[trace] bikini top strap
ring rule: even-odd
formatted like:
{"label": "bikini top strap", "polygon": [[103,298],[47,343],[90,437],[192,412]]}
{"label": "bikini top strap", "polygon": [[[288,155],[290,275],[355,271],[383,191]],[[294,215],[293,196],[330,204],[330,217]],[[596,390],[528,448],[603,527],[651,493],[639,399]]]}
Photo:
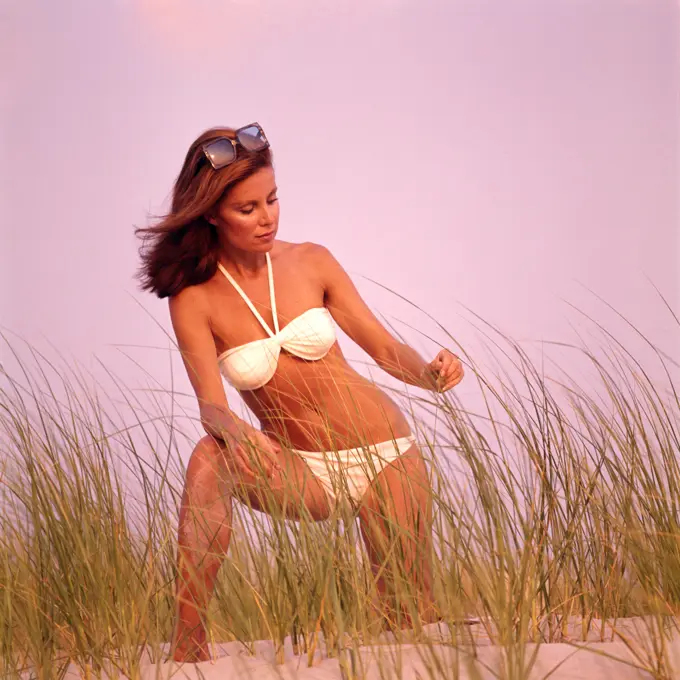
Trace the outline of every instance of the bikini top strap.
{"label": "bikini top strap", "polygon": [[[254,306],[249,298],[227,270],[218,261],[218,267],[227,279],[233,286],[245,302],[268,334],[272,337],[275,335]],[[273,277],[270,257],[268,252],[266,255],[269,282],[270,300],[276,334],[279,330],[274,293]]]}
{"label": "bikini top strap", "polygon": [[274,282],[271,261],[270,257],[269,252],[265,253],[267,263],[268,271],[269,286],[270,296],[270,301],[272,312],[275,330],[278,335],[280,328],[279,330],[275,295]]}

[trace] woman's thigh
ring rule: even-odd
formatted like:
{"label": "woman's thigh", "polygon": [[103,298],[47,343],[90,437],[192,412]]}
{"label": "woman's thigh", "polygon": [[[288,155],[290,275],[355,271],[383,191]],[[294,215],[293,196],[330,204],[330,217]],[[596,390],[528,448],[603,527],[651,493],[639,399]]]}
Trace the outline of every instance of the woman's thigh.
{"label": "woman's thigh", "polygon": [[224,447],[208,435],[202,439],[200,443],[213,448],[221,459],[220,472],[224,477],[222,488],[233,496],[257,510],[269,514],[281,515],[289,519],[299,520],[305,515],[316,521],[327,519],[330,514],[331,506],[324,487],[305,462],[299,455],[282,447],[277,459],[281,469],[274,471],[271,478],[257,473],[248,474],[229,465]]}
{"label": "woman's thigh", "polygon": [[380,552],[379,538],[402,533],[403,539],[427,542],[432,516],[433,493],[425,460],[418,446],[415,444],[403,454],[391,462],[374,478],[360,501],[358,514],[361,524],[361,530],[372,557],[379,557],[375,552]]}

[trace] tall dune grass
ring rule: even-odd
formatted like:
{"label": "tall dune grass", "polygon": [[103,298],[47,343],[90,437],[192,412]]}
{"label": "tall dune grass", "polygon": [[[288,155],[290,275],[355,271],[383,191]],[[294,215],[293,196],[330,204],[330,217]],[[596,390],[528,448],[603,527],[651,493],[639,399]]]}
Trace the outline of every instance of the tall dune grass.
{"label": "tall dune grass", "polygon": [[[474,641],[460,620],[475,615],[502,652],[498,676],[509,680],[527,677],[541,644],[564,640],[576,645],[594,628],[611,637],[623,618],[640,617],[647,634],[635,639],[621,632],[640,666],[659,679],[672,677],[666,643],[680,607],[680,408],[673,376],[677,366],[659,351],[655,357],[666,373],[663,386],[610,334],[597,349],[573,346],[598,378],[597,385],[579,385],[558,365],[549,376],[519,344],[490,329],[489,337],[506,370],[491,376],[450,338],[452,349],[465,359],[467,380],[477,382],[486,410],[472,414],[453,392],[437,394],[408,389],[396,394],[410,414],[433,477],[435,495],[436,593],[443,620],[457,633],[449,642],[474,654]],[[184,471],[180,452],[190,450],[192,437],[159,405],[154,413],[112,376],[119,392],[115,400],[66,365],[57,365],[35,351],[27,353],[4,339],[19,368],[11,373],[0,367],[0,441],[3,510],[0,521],[0,674],[16,679],[30,668],[37,679],[59,677],[71,661],[89,678],[112,668],[131,678],[139,677],[143,647],[155,663],[164,660],[175,614],[176,524]],[[206,618],[212,641],[240,640],[252,649],[255,640],[274,640],[280,662],[287,637],[310,664],[321,654],[339,657],[347,677],[362,677],[358,645],[379,644],[383,624],[374,606],[377,595],[353,516],[340,507],[329,520],[318,523],[266,517],[241,503],[234,503],[235,531]],[[449,677],[432,652],[436,643],[418,628],[396,640],[420,640],[430,678]],[[396,596],[408,609],[417,610],[407,578],[401,578]],[[386,567],[398,575],[399,554]],[[126,418],[115,408],[116,400],[125,405]]]}

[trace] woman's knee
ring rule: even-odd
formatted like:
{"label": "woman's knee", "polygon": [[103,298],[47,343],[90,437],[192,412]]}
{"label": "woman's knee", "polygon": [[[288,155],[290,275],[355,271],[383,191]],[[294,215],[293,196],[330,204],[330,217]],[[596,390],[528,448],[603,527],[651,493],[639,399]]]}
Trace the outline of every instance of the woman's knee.
{"label": "woman's knee", "polygon": [[221,462],[223,454],[219,443],[212,437],[208,435],[200,439],[193,450],[188,463],[186,476],[188,484],[194,481],[199,481],[203,482],[206,478],[212,479],[219,475],[225,475],[225,469]]}
{"label": "woman's knee", "polygon": [[190,510],[199,512],[202,517],[209,518],[221,518],[231,509],[231,486],[228,482],[229,478],[220,460],[221,453],[220,448],[211,437],[204,437],[195,446],[187,466],[182,504],[186,513]]}

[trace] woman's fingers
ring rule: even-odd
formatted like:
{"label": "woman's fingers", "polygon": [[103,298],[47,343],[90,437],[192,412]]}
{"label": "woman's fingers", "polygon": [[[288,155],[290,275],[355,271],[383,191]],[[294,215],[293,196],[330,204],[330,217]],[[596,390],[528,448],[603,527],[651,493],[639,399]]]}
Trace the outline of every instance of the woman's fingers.
{"label": "woman's fingers", "polygon": [[445,361],[444,359],[445,365],[440,372],[441,391],[445,391],[460,383],[463,378],[464,374],[463,366],[458,357],[447,351]]}
{"label": "woman's fingers", "polygon": [[233,447],[225,458],[227,467],[232,472],[240,475],[251,476],[253,473],[248,463],[247,454],[239,447]]}
{"label": "woman's fingers", "polygon": [[238,455],[234,458],[236,458],[237,467],[240,473],[246,476],[252,476],[254,473],[247,459],[244,455]]}
{"label": "woman's fingers", "polygon": [[253,475],[260,474],[264,472],[267,476],[271,476],[273,465],[269,456],[257,442],[249,451],[249,459],[248,463]]}
{"label": "woman's fingers", "polygon": [[438,356],[437,367],[437,377],[441,384],[445,383],[451,375],[453,368],[453,356],[446,354]]}
{"label": "woman's fingers", "polygon": [[279,455],[281,448],[279,444],[261,432],[257,439],[262,453],[261,454],[266,471],[271,476],[276,469],[280,469],[279,460]]}
{"label": "woman's fingers", "polygon": [[236,445],[232,447],[231,451],[230,460],[231,464],[235,471],[246,476],[255,476],[258,472],[258,459],[262,457],[257,452],[256,447],[252,441],[248,440],[243,440]]}
{"label": "woman's fingers", "polygon": [[444,391],[448,390],[454,387],[460,383],[462,379],[462,375],[455,377],[448,381],[444,388]]}
{"label": "woman's fingers", "polygon": [[449,382],[449,388],[455,386],[461,382],[464,376],[464,372],[462,368],[456,372],[452,377]]}
{"label": "woman's fingers", "polygon": [[227,453],[226,458],[228,466],[234,471],[247,476],[255,476],[263,474],[271,477],[276,469],[280,469],[279,460],[280,445],[260,431],[253,428],[248,432],[243,434],[238,438],[232,437],[225,439]]}

